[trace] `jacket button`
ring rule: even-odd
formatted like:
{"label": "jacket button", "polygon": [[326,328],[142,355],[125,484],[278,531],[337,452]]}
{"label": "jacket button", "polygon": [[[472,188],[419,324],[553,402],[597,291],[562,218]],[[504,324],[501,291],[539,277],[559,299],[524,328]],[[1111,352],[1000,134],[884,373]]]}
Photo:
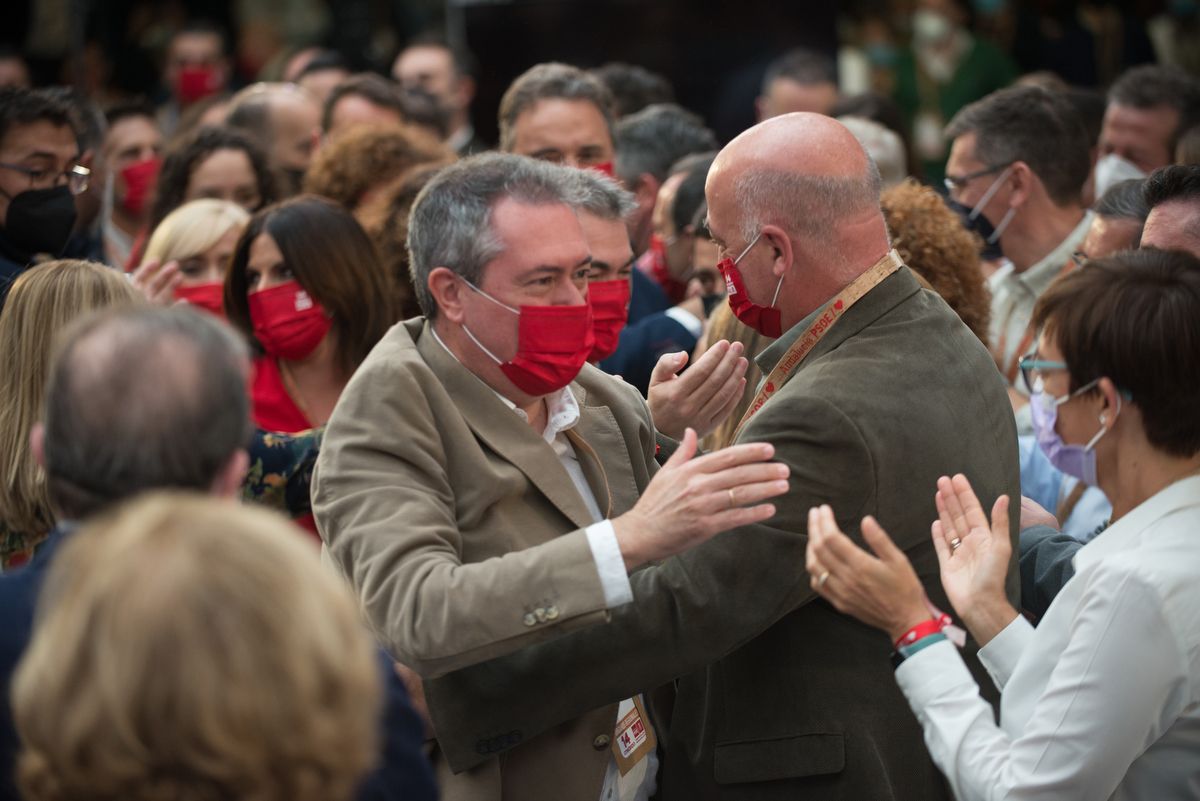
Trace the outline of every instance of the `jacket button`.
{"label": "jacket button", "polygon": [[536,616],[537,622],[544,622],[547,618],[547,613],[546,609],[542,608],[538,608],[534,610],[534,615]]}
{"label": "jacket button", "polygon": [[556,606],[552,605],[545,609],[545,616],[547,620],[553,621],[559,617],[559,611]]}
{"label": "jacket button", "polygon": [[592,743],[594,749],[599,751],[603,750],[609,746],[611,742],[610,735],[602,734],[595,737]]}
{"label": "jacket button", "polygon": [[537,619],[532,612],[524,614],[523,621],[524,625],[529,626],[533,626],[537,624]]}

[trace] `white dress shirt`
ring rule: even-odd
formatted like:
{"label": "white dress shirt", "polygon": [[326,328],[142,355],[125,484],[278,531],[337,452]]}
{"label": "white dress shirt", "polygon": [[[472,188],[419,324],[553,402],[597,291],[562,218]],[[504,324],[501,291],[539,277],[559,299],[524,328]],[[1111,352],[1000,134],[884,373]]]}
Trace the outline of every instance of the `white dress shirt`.
{"label": "white dress shirt", "polygon": [[[1090,210],[1060,244],[1027,270],[1017,273],[1010,261],[986,280],[992,296],[989,335],[989,346],[998,362],[1005,368],[1022,355],[1018,352],[1026,335],[1036,301],[1062,271],[1085,238],[1092,219]],[[1019,389],[1025,391],[1018,378],[1013,385]]]}
{"label": "white dress shirt", "polygon": [[1057,596],[1036,630],[1019,616],[980,651],[980,658],[1002,694],[999,726],[955,648],[948,641],[925,648],[899,666],[896,679],[924,728],[926,745],[960,801],[1014,799],[1052,801],[1179,801],[1200,799],[1200,475],[1175,482],[1121,518],[1075,555],[1076,573]]}
{"label": "white dress shirt", "polygon": [[[595,496],[584,474],[574,447],[565,433],[579,422],[580,414],[579,405],[569,385],[545,397],[547,420],[542,436],[551,447],[573,482],[595,523],[585,530],[600,579],[607,607],[611,608],[633,601],[632,590],[615,532],[610,521],[604,518]],[[651,752],[625,775],[621,776],[614,757],[610,757],[599,799],[603,801],[646,801],[656,791],[657,753]],[[493,389],[493,393],[528,425],[528,415],[510,400]],[[619,703],[616,720],[620,720],[633,706],[633,699],[627,699]],[[436,341],[453,356],[437,334],[430,329]]]}

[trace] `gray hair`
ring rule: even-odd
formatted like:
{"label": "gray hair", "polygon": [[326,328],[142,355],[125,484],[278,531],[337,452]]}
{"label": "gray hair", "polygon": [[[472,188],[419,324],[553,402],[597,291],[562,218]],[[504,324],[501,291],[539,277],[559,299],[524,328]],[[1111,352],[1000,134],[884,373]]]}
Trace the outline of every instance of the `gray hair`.
{"label": "gray hair", "polygon": [[946,137],[953,139],[971,133],[975,134],[975,158],[989,168],[1023,161],[1041,181],[1052,200],[1060,207],[1079,202],[1081,191],[1091,169],[1089,154],[1090,145],[1082,118],[1065,96],[1032,86],[1014,86],[994,92],[958,111],[945,128]]}
{"label": "gray hair", "polygon": [[673,165],[686,156],[716,149],[717,141],[712,131],[705,126],[701,117],[674,104],[662,103],[649,106],[620,120],[615,127],[615,172],[628,185],[632,185],[640,174],[649,173],[661,182],[667,178]]}
{"label": "gray hair", "polygon": [[106,311],[85,318],[68,331],[53,362],[46,395],[44,452],[48,487],[52,504],[61,519],[83,519],[118,501],[150,489],[171,488],[207,491],[234,453],[248,446],[252,431],[245,377],[249,355],[245,343],[226,325],[212,316],[186,308],[136,308]]}
{"label": "gray hair", "polygon": [[565,177],[573,195],[572,204],[576,209],[607,220],[624,220],[637,208],[633,194],[625,190],[612,179],[593,170],[574,169]]}
{"label": "gray hair", "polygon": [[801,235],[819,240],[830,240],[839,219],[871,209],[879,210],[882,183],[879,171],[873,160],[867,155],[867,169],[864,174],[852,177],[809,175],[752,167],[735,179],[733,187],[735,203],[742,213],[740,229],[744,241],[748,243],[768,224],[777,225],[793,236]]}
{"label": "gray hair", "polygon": [[517,117],[543,99],[581,100],[591,102],[602,113],[611,137],[613,131],[614,111],[614,99],[608,88],[596,77],[574,66],[553,62],[536,65],[517,77],[504,93],[499,108],[500,151],[511,152],[515,143],[515,126]]}
{"label": "gray hair", "polygon": [[[1134,221],[1144,226],[1150,210],[1143,193],[1145,179],[1130,179],[1113,184],[1093,205],[1093,211],[1099,216],[1110,219],[1120,219]],[[1137,238],[1140,240],[1140,230]]]}
{"label": "gray hair", "polygon": [[511,154],[488,153],[467,158],[442,169],[419,193],[411,211],[407,241],[412,282],[420,307],[429,321],[437,318],[437,304],[428,287],[429,273],[437,267],[445,267],[476,286],[480,284],[484,266],[503,252],[504,246],[491,228],[491,212],[499,199],[510,198],[531,205],[561,204],[576,207],[578,198],[573,169]]}

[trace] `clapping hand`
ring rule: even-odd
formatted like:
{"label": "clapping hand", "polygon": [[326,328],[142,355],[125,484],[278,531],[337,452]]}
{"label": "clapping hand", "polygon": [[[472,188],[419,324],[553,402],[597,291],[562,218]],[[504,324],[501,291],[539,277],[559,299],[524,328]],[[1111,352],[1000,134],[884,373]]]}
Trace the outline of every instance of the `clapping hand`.
{"label": "clapping hand", "polygon": [[1008,496],[999,497],[993,507],[990,523],[966,476],[959,474],[952,478],[940,477],[935,500],[939,516],[932,526],[933,543],[939,560],[942,584],[955,610],[982,646],[1016,617],[1016,610],[1008,603],[1005,593],[1005,582],[1012,551],[1009,531]]}
{"label": "clapping hand", "polygon": [[748,365],[742,343],[722,340],[711,347],[685,372],[678,374],[688,362],[688,354],[684,352],[665,354],[659,359],[652,373],[648,394],[648,403],[657,431],[673,439],[681,439],[686,427],[692,427],[702,437],[710,433],[727,418],[743,395],[746,385],[745,375]]}
{"label": "clapping hand", "polygon": [[884,529],[870,515],[862,520],[862,536],[875,555],[871,555],[851,541],[838,527],[831,508],[827,506],[810,509],[808,521],[809,540],[806,563],[812,588],[841,612],[888,633],[890,639],[897,639],[915,625],[931,618],[923,587],[905,554],[897,548]]}

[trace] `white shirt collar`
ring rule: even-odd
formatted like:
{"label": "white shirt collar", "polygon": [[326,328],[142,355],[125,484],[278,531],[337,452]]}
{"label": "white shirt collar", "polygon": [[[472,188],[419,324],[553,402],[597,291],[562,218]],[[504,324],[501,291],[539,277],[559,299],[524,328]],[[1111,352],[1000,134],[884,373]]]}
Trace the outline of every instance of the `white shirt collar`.
{"label": "white shirt collar", "polygon": [[[547,412],[547,424],[542,436],[550,444],[561,433],[574,427],[580,419],[580,407],[569,385],[557,391],[544,396]],[[509,399],[481,380],[488,389],[506,406],[512,410],[524,421],[528,424],[528,417],[526,412]],[[460,360],[444,343],[431,325],[429,329],[435,340],[449,355],[461,364]]]}
{"label": "white shirt collar", "polygon": [[1028,269],[1021,273],[1009,273],[1008,280],[1021,281],[1035,296],[1040,296],[1066,265],[1073,254],[1085,238],[1093,218],[1093,213],[1089,209],[1073,230],[1056,247]]}
{"label": "white shirt collar", "polygon": [[1080,572],[1086,567],[1098,562],[1107,556],[1136,546],[1141,534],[1164,517],[1189,506],[1200,506],[1200,475],[1192,475],[1172,483],[1133,509],[1078,551],[1074,558],[1076,572]]}

